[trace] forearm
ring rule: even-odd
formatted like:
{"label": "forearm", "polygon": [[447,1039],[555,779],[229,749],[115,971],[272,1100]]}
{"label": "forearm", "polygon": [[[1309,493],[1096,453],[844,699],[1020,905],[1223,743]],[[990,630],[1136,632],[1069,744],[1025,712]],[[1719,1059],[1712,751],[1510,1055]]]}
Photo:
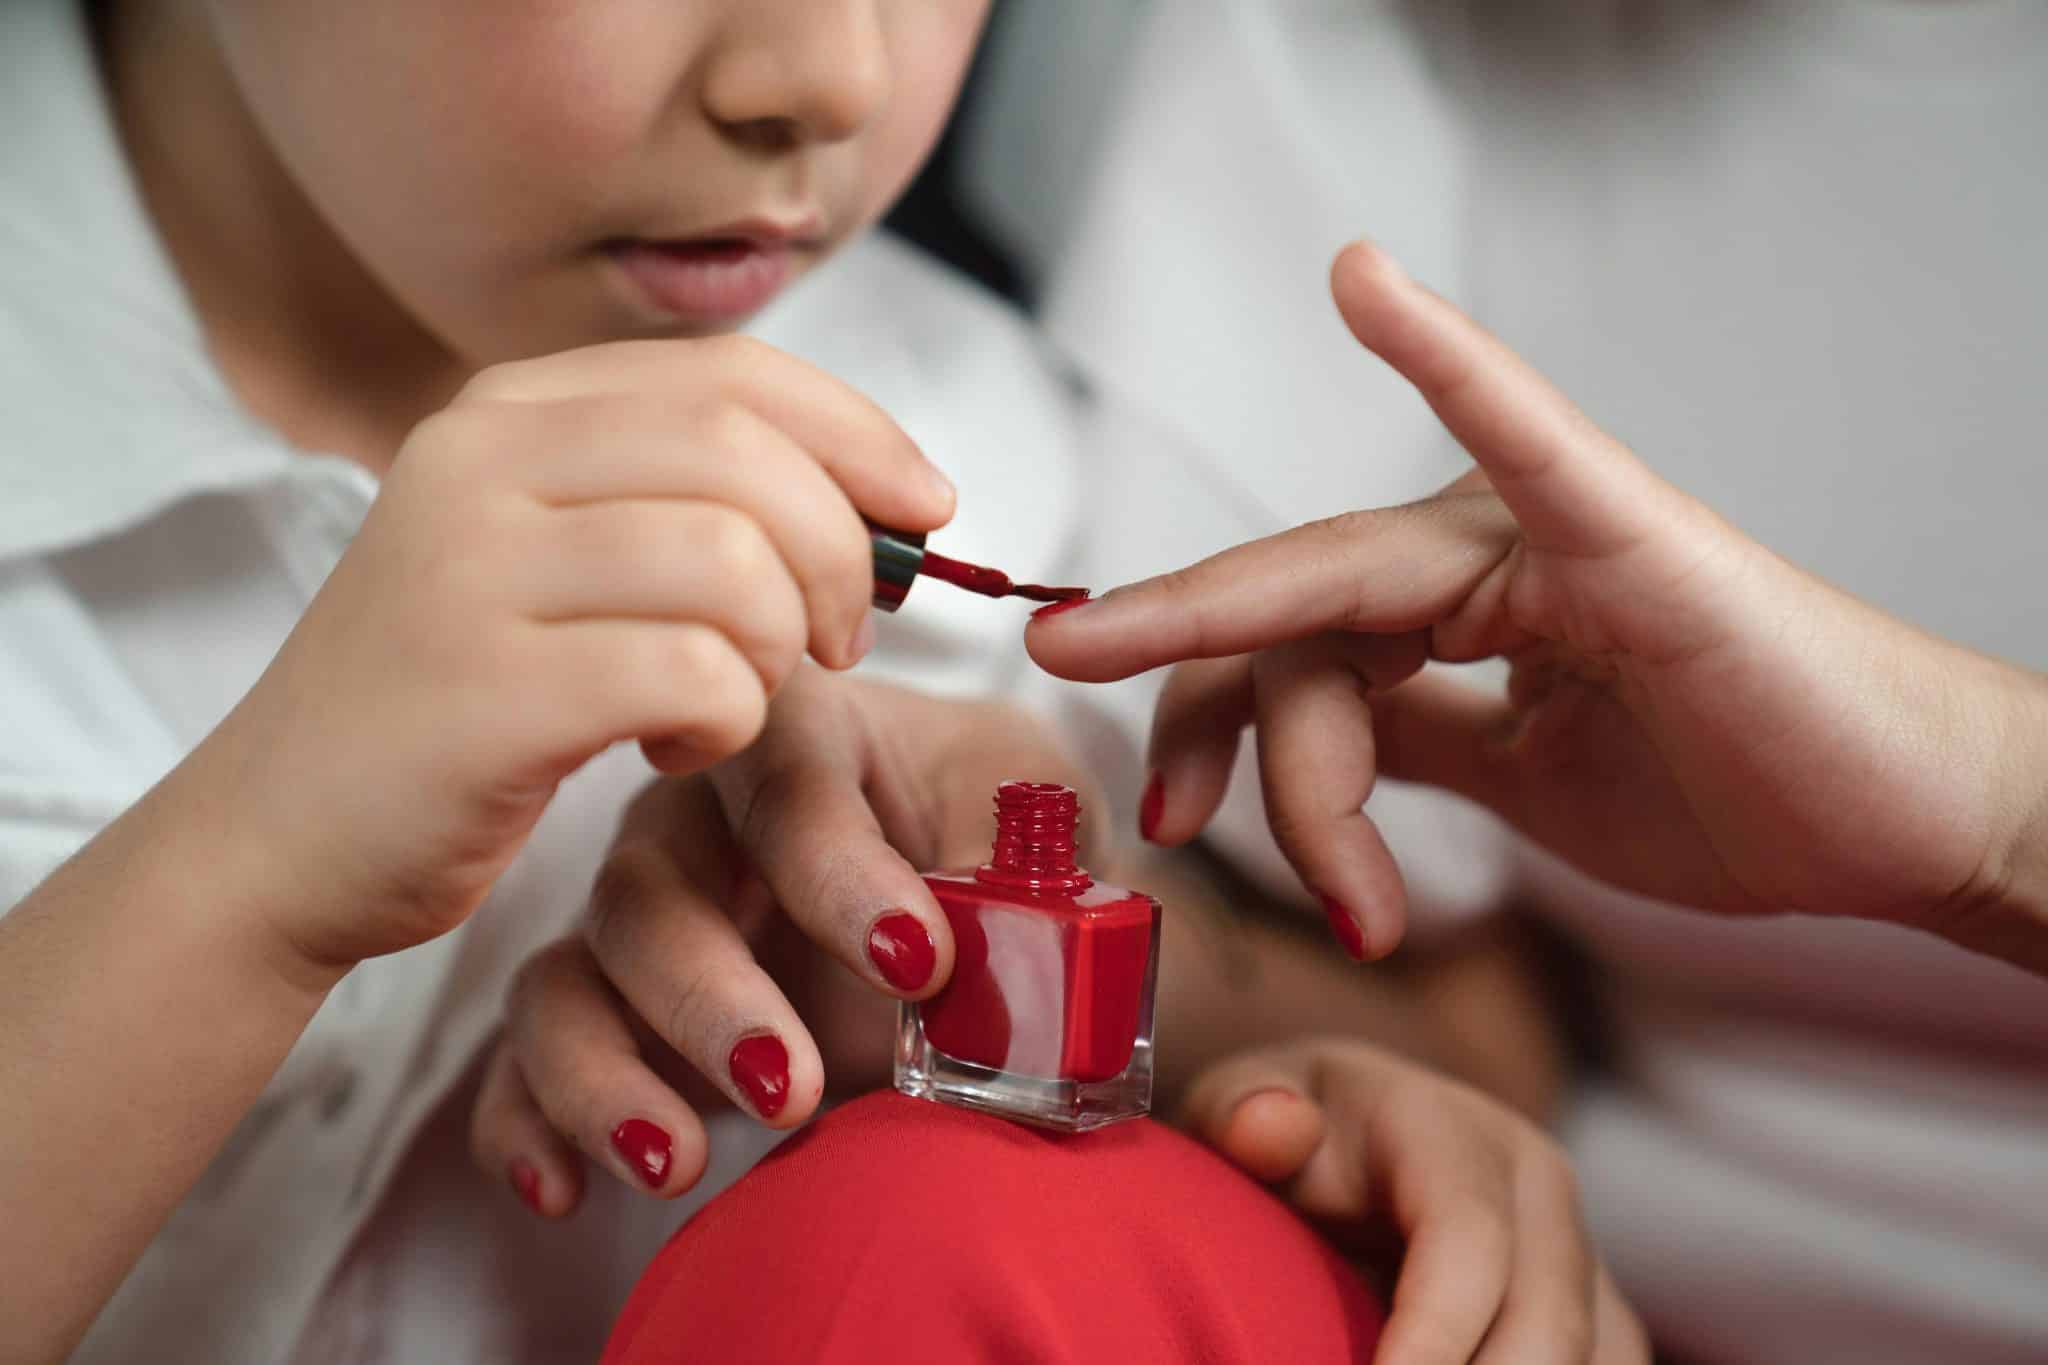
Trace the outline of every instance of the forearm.
{"label": "forearm", "polygon": [[1363,967],[1345,958],[1317,924],[1265,901],[1202,854],[1156,851],[1129,865],[1128,881],[1160,897],[1166,908],[1157,1014],[1159,1110],[1169,1113],[1191,1077],[1225,1055],[1264,1043],[1312,1034],[1341,1034],[1371,1041],[1473,1085],[1541,1119],[1552,1110],[1565,1082],[1567,1051],[1538,979],[1534,956],[1510,924],[1462,936],[1446,952],[1403,953],[1393,960]]}
{"label": "forearm", "polygon": [[0,1251],[0,1360],[58,1361],[69,1351],[278,1067],[333,982],[328,974],[307,972],[262,933],[252,906],[261,872],[206,802],[188,798],[176,772],[78,853],[0,922],[0,1205],[8,1216]]}

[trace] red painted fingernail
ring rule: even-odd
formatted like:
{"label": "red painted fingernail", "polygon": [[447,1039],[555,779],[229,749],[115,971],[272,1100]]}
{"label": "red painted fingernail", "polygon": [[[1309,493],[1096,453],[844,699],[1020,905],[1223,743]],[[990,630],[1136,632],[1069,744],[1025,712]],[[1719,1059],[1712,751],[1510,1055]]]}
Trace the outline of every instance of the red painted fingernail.
{"label": "red painted fingernail", "polygon": [[670,1166],[672,1143],[671,1138],[663,1129],[643,1119],[633,1118],[622,1122],[611,1133],[611,1142],[617,1152],[651,1189],[660,1189]]}
{"label": "red painted fingernail", "polygon": [[1164,800],[1163,779],[1159,772],[1153,771],[1143,792],[1138,813],[1139,829],[1142,837],[1149,842],[1156,842],[1156,832],[1163,813]]}
{"label": "red painted fingernail", "polygon": [[896,989],[907,992],[917,991],[927,984],[935,968],[936,950],[929,932],[918,919],[906,912],[897,911],[883,917],[874,924],[867,939],[867,952],[880,974]]}
{"label": "red painted fingernail", "polygon": [[542,1212],[540,1200],[540,1174],[534,1166],[522,1159],[512,1161],[509,1170],[510,1182],[521,1200],[536,1214]]}
{"label": "red painted fingernail", "polygon": [[788,1096],[789,1084],[787,1051],[775,1035],[761,1035],[742,1039],[731,1051],[728,1063],[733,1080],[748,1096],[758,1114],[765,1118],[773,1118],[783,1109]]}
{"label": "red painted fingernail", "polygon": [[1050,603],[1036,609],[1031,614],[1031,618],[1035,620],[1063,613],[1088,604],[1093,599],[1086,596],[1078,596]]}
{"label": "red painted fingernail", "polygon": [[1361,928],[1349,910],[1340,902],[1325,894],[1318,894],[1333,933],[1350,957],[1362,962],[1366,957],[1366,945]]}

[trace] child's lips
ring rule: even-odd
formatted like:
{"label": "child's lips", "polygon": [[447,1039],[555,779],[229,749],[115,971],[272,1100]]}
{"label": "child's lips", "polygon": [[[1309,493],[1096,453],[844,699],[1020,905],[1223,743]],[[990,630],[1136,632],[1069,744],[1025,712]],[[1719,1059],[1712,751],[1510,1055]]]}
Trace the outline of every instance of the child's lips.
{"label": "child's lips", "polygon": [[801,244],[791,239],[738,236],[712,236],[680,241],[623,240],[608,245],[608,252],[643,299],[657,310],[681,321],[701,324],[735,322],[759,310],[777,294],[795,272],[795,254]]}

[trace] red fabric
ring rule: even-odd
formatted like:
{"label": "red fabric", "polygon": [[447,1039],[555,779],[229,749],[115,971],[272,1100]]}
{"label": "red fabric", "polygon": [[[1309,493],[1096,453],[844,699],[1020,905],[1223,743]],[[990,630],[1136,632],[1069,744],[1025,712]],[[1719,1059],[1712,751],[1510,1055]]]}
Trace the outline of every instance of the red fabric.
{"label": "red fabric", "polygon": [[1381,1321],[1380,1309],[1354,1273],[1283,1203],[1202,1146],[1158,1124],[1140,1120],[1084,1136],[1062,1137],[889,1092],[866,1097],[814,1123],[686,1224],[650,1265],[614,1328],[604,1365],[677,1365],[681,1362],[1027,1363],[1261,1362],[1369,1361]]}

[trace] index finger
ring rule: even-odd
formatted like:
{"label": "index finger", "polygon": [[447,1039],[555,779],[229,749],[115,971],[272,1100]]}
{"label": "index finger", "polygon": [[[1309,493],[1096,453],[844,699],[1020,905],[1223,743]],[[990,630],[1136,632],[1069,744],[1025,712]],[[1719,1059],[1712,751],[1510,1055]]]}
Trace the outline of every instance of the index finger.
{"label": "index finger", "polygon": [[465,386],[464,395],[488,401],[540,403],[605,394],[675,394],[707,380],[780,429],[811,455],[866,518],[905,531],[928,531],[944,525],[954,513],[955,487],[888,413],[867,396],[826,371],[753,338],[735,335],[692,339],[640,339],[604,343],[544,357],[501,364],[482,371]]}
{"label": "index finger", "polygon": [[1499,500],[1488,493],[1462,493],[1383,510],[1346,513],[1229,549],[1184,569],[1118,588],[1076,608],[1033,619],[1025,639],[1033,660],[1054,675],[1078,681],[1106,682],[1183,660],[1242,654],[1332,630],[1394,634],[1427,628],[1451,616],[1510,552],[1517,530]]}
{"label": "index finger", "polygon": [[1331,267],[1331,292],[1353,336],[1407,380],[1486,474],[1535,548],[1576,555],[1612,554],[1639,540],[1663,518],[1662,506],[1678,494],[1625,447],[1596,427],[1575,405],[1502,342],[1444,299],[1411,280],[1385,252],[1360,241],[1342,250]]}

